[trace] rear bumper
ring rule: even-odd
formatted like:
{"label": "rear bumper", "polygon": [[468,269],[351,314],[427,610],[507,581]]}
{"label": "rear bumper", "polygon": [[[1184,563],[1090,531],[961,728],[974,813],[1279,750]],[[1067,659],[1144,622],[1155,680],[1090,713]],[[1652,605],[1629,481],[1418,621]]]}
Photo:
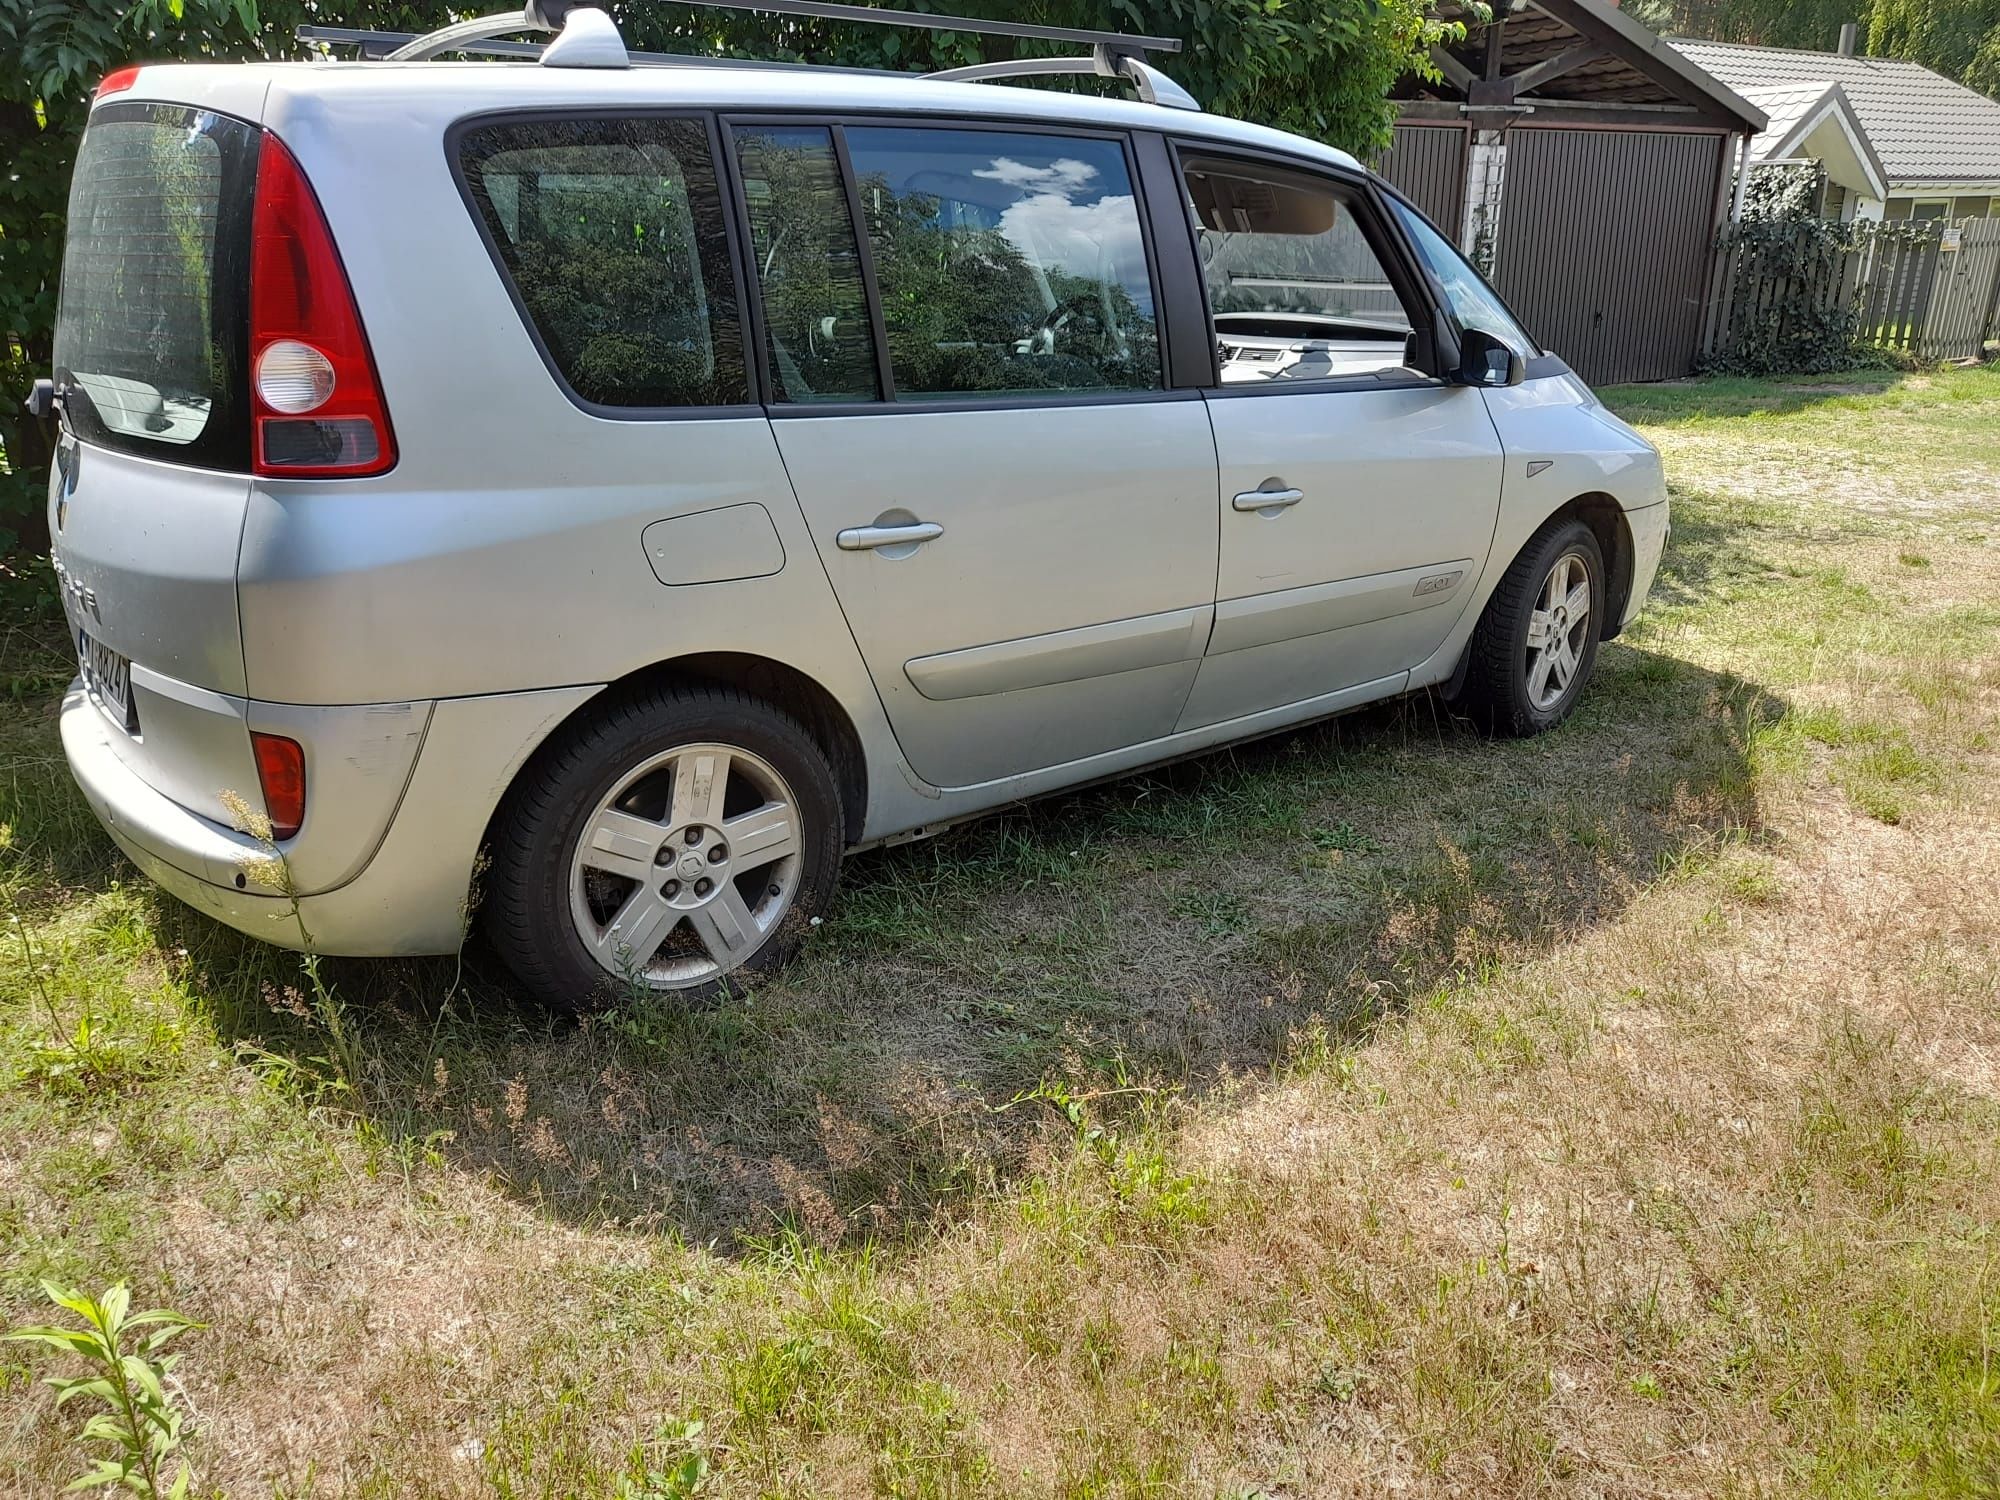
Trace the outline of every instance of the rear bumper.
{"label": "rear bumper", "polygon": [[[241,932],[289,948],[311,947],[329,955],[391,957],[451,953],[462,941],[475,865],[488,820],[519,766],[554,726],[597,691],[594,686],[448,701],[437,704],[399,807],[379,845],[355,875],[338,885],[292,901],[261,888],[248,871],[268,853],[258,840],[188,810],[144,782],[117,754],[110,738],[118,732],[77,684],[61,705],[60,726],[64,750],[76,782],[114,841],[149,878],[187,904]],[[342,808],[323,800],[309,813],[337,823]],[[321,792],[309,786],[308,803]]]}
{"label": "rear bumper", "polygon": [[252,884],[248,872],[266,853],[255,839],[199,816],[151,787],[126,765],[112,745],[115,732],[78,681],[67,692],[60,710],[60,736],[73,777],[108,834],[146,876],[188,904],[247,933],[292,947],[302,946],[288,902]]}

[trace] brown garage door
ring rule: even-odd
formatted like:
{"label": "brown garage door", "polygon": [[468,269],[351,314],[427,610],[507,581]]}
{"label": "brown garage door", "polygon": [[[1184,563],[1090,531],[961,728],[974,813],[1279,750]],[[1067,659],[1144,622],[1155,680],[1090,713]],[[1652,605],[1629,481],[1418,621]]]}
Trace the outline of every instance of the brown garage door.
{"label": "brown garage door", "polygon": [[1536,128],[1523,125],[1509,133],[1495,283],[1537,339],[1593,383],[1675,378],[1693,370],[1712,255],[1714,214],[1725,151],[1725,136],[1684,132]]}
{"label": "brown garage door", "polygon": [[1392,144],[1375,167],[1380,175],[1400,190],[1454,242],[1459,235],[1463,205],[1465,164],[1470,130],[1463,126],[1399,125],[1394,128]]}

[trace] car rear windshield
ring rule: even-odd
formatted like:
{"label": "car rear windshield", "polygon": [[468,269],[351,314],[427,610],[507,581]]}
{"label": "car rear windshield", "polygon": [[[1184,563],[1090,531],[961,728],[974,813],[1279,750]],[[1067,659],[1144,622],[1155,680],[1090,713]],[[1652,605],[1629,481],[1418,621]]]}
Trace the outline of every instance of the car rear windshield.
{"label": "car rear windshield", "polygon": [[249,468],[245,395],[250,224],[259,138],[255,127],[220,114],[178,106],[126,102],[97,108],[82,140],[72,183],[54,348],[55,371],[70,426],[86,440],[201,467],[240,470]]}

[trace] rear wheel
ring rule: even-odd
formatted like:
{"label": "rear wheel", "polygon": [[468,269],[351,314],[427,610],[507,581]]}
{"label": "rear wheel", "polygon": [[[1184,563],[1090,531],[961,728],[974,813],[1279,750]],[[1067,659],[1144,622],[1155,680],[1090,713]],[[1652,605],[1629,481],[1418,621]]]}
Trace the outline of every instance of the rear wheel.
{"label": "rear wheel", "polygon": [[751,984],[784,963],[832,895],[842,846],[840,795],[825,757],[803,728],[784,713],[726,688],[689,686],[645,692],[616,703],[578,726],[533,768],[510,801],[496,839],[485,917],[489,938],[522,980],[547,1002],[570,1010],[633,992],[664,991],[699,999]]}
{"label": "rear wheel", "polygon": [[1522,550],[1491,597],[1473,637],[1461,702],[1497,732],[1514,735],[1540,734],[1569,715],[1594,669],[1605,605],[1605,565],[1596,535],[1581,520],[1559,519],[1546,524]]}

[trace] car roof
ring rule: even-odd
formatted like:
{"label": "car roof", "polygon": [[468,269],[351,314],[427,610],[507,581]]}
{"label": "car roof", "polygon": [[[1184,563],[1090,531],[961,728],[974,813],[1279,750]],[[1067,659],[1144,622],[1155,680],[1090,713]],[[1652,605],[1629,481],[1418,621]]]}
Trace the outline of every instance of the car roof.
{"label": "car roof", "polygon": [[1124,99],[990,83],[932,80],[913,74],[824,68],[708,65],[571,68],[496,61],[448,62],[308,62],[148,65],[117,99],[186,103],[242,114],[278,128],[285,117],[349,110],[392,110],[415,125],[432,126],[473,115],[515,109],[680,107],[755,113],[760,111],[976,117],[988,121],[1115,130],[1146,130],[1305,158],[1350,171],[1362,170],[1352,154],[1307,138],[1223,116]]}

